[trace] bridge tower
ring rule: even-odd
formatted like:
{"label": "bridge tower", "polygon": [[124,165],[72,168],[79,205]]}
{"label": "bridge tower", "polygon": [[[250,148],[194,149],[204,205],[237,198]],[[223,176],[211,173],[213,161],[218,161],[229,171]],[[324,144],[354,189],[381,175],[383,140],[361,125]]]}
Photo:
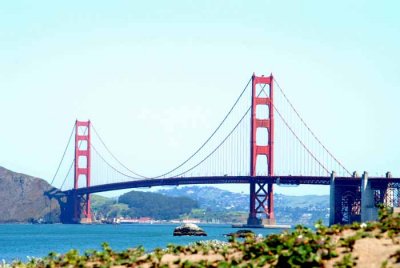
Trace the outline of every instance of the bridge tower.
{"label": "bridge tower", "polygon": [[[85,187],[90,187],[91,179],[91,121],[80,121],[76,120],[75,127],[75,144],[74,175],[74,190],[79,189],[79,180],[85,179]],[[74,222],[89,223],[92,221],[91,209],[90,202],[90,195],[88,194],[84,196],[79,196],[75,193],[73,197],[74,209]]]}
{"label": "bridge tower", "polygon": [[[252,75],[252,100],[251,115],[250,168],[250,174],[254,179],[257,174],[257,160],[258,156],[265,156],[267,159],[267,164],[268,176],[273,176],[274,146],[274,118],[273,95],[273,78],[272,74],[268,77],[260,76]],[[253,180],[250,184],[250,211],[247,223],[249,225],[275,224],[273,193],[273,183],[265,183]],[[267,138],[268,142],[267,145],[257,145],[257,129],[266,128],[268,132],[268,137],[262,137],[263,139]],[[257,118],[257,105],[267,105],[268,116],[263,119]],[[267,88],[266,92],[268,96],[266,97],[260,97],[257,93],[256,88],[259,84],[263,85]],[[257,218],[258,213],[267,217],[264,221],[260,218]]]}

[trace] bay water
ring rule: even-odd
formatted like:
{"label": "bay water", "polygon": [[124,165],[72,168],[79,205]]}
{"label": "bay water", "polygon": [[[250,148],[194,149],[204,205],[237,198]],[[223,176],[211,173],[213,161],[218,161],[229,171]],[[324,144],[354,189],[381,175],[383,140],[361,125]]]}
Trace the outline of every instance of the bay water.
{"label": "bay water", "polygon": [[[188,236],[176,237],[172,236],[174,228],[178,225],[168,224],[142,224],[120,225],[76,225],[54,224],[0,224],[0,260],[4,260],[7,262],[18,259],[18,260],[27,261],[29,257],[45,257],[49,252],[65,253],[71,249],[77,249],[82,253],[87,250],[93,249],[100,250],[102,242],[107,242],[113,249],[118,251],[139,246],[144,246],[146,251],[150,251],[158,247],[165,248],[168,244],[183,245],[202,240],[214,240],[227,241],[228,239],[225,234],[238,231],[238,228],[233,228],[229,225],[199,225],[209,235],[206,237],[192,237]],[[269,234],[283,232],[279,229],[252,229],[253,232],[264,236]]]}

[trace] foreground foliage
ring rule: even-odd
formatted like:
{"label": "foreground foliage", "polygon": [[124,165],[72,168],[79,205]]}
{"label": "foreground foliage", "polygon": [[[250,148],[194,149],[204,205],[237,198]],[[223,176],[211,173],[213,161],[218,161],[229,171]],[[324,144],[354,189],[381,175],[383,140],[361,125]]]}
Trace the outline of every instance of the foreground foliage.
{"label": "foreground foliage", "polygon": [[[391,214],[388,209],[381,209],[379,217],[381,221],[371,223],[355,224],[344,226],[336,225],[327,227],[318,222],[315,226],[315,230],[302,226],[298,226],[290,232],[272,235],[262,238],[250,236],[243,241],[239,241],[233,238],[228,243],[217,241],[204,241],[185,246],[178,246],[170,245],[165,249],[157,249],[150,253],[146,253],[142,247],[118,252],[113,251],[107,244],[102,244],[102,251],[88,251],[81,255],[76,250],[72,250],[64,254],[51,253],[43,259],[32,259],[29,263],[14,262],[9,266],[16,267],[137,267],[268,267],[352,267],[357,265],[358,259],[354,254],[355,244],[362,239],[386,239],[398,246],[400,242],[400,216]],[[380,267],[387,267],[400,266],[400,248],[380,263]]]}

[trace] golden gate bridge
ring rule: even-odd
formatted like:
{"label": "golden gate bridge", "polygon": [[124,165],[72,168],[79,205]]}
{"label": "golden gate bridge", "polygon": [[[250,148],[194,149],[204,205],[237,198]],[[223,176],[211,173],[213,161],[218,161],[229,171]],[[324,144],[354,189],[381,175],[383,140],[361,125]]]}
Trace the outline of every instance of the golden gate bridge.
{"label": "golden gate bridge", "polygon": [[[258,227],[266,225],[274,225],[276,221],[274,213],[274,184],[283,185],[292,185],[309,184],[330,186],[330,223],[346,223],[376,219],[378,203],[393,207],[400,207],[400,178],[393,178],[389,172],[383,177],[369,178],[366,172],[360,178],[355,172],[351,173],[326,147],[305,122],[288,98],[273,76],[257,76],[253,74],[221,122],[204,142],[180,163],[160,174],[143,174],[127,166],[114,155],[99,134],[91,121],[76,121],[59,165],[51,183],[54,186],[62,190],[66,200],[63,208],[64,222],[92,222],[90,199],[91,193],[133,188],[172,185],[205,184],[248,184],[250,192],[248,226]],[[62,166],[66,171],[64,175]]]}

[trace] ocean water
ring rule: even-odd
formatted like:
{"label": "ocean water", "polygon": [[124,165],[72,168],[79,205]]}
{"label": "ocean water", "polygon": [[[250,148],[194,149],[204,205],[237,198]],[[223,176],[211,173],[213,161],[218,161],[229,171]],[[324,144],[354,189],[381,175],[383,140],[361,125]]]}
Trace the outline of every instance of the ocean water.
{"label": "ocean water", "polygon": [[[81,252],[91,249],[101,249],[102,242],[107,242],[113,249],[118,250],[135,247],[142,245],[149,251],[159,247],[163,248],[171,243],[179,245],[185,245],[195,241],[206,240],[216,240],[227,241],[228,239],[223,235],[238,230],[228,225],[200,225],[208,235],[207,237],[176,237],[172,236],[174,228],[178,225],[166,224],[143,224],[121,225],[68,225],[56,224],[52,225],[28,224],[0,224],[0,260],[4,260],[8,262],[18,259],[24,261],[29,257],[44,257],[50,252],[64,253],[71,249],[77,249]],[[280,232],[283,230],[275,229],[252,229],[257,234],[265,235]]]}

